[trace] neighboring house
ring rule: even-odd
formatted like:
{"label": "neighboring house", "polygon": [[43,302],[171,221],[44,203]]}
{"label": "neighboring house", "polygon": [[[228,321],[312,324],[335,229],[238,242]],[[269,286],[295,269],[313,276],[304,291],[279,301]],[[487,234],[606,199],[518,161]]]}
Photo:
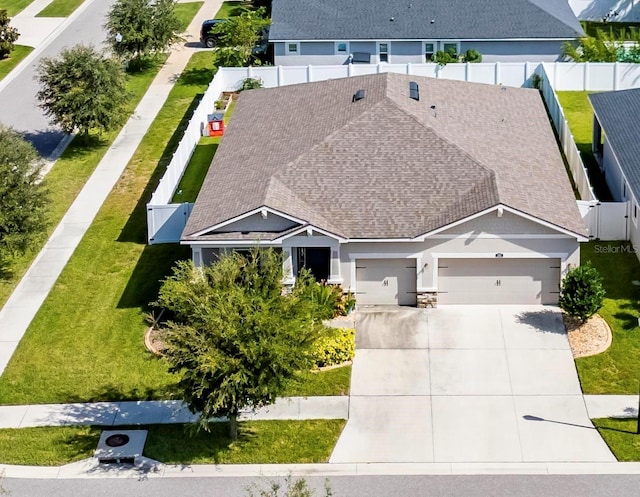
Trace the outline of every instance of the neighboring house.
{"label": "neighboring house", "polygon": [[223,249],[247,249],[256,245],[278,247],[283,251],[285,283],[292,285],[299,270],[307,266],[316,277],[354,291],[359,304],[414,304],[437,300],[441,303],[557,303],[561,276],[570,266],[579,264],[579,243],[588,239],[541,96],[537,90],[384,73],[242,92],[222,142],[211,165],[180,241],[191,246],[196,265],[210,264]]}
{"label": "neighboring house", "polygon": [[435,52],[452,50],[457,54],[463,54],[470,49],[480,52],[485,62],[512,61],[550,62],[561,59],[563,43],[584,35],[580,24],[566,0],[286,0],[273,0],[272,17],[269,39],[274,45],[275,65],[313,65],[356,63],[428,63]]}
{"label": "neighboring house", "polygon": [[592,149],[599,163],[614,201],[621,202],[629,202],[629,215],[632,221],[628,226],[630,239],[635,247],[640,246],[640,235],[638,228],[640,185],[640,88],[591,94],[589,98],[594,111]]}

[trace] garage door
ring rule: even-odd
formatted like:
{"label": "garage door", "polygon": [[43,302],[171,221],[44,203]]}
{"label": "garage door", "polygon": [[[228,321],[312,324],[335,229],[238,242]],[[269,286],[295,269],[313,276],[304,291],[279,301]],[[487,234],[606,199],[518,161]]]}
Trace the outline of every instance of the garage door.
{"label": "garage door", "polygon": [[560,259],[440,259],[438,265],[438,302],[444,304],[557,304],[559,295],[560,273]]}
{"label": "garage door", "polygon": [[387,305],[391,304],[404,305],[416,305],[416,259],[357,259],[356,264],[356,300],[359,305]]}

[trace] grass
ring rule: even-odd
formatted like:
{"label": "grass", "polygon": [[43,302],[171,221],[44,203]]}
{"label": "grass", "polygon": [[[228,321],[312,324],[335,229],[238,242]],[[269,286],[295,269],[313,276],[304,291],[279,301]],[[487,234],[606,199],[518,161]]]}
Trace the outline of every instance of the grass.
{"label": "grass", "polygon": [[588,99],[589,92],[557,92],[558,98],[563,108],[573,136],[586,168],[592,185],[598,198],[603,201],[611,201],[612,197],[603,175],[592,152],[591,147],[593,123],[593,111]]}
{"label": "grass", "polygon": [[[327,461],[344,425],[345,420],[311,420],[307,421],[263,421],[241,422],[239,426],[240,434],[237,441],[231,442],[226,435],[227,425],[223,423],[214,425],[210,433],[204,432],[192,433],[187,425],[157,425],[132,427],[148,429],[148,436],[143,455],[166,463],[181,464],[243,464],[266,463],[318,463]],[[55,427],[8,429],[0,429],[0,464],[43,465],[61,465],[93,456],[102,429],[98,427],[73,426],[69,427]]]}
{"label": "grass", "polygon": [[576,359],[576,364],[582,388],[585,394],[637,394],[640,375],[640,330],[638,326],[638,316],[640,312],[640,285],[633,282],[640,282],[640,264],[632,246],[627,242],[605,242],[595,241],[581,245],[581,264],[590,261],[603,277],[606,294],[603,305],[599,312],[609,325],[613,335],[612,344],[608,350],[595,356]]}
{"label": "grass", "polygon": [[252,8],[251,2],[241,1],[224,1],[218,11],[213,18],[218,19],[222,19],[226,18],[240,15],[245,8]]}
{"label": "grass", "polygon": [[175,14],[179,21],[180,25],[180,31],[185,31],[192,20],[196,14],[202,6],[204,2],[200,1],[180,3],[175,4]]}
{"label": "grass", "polygon": [[7,10],[9,17],[13,17],[20,12],[26,7],[31,4],[35,0],[0,0],[0,9]]}
{"label": "grass", "polygon": [[640,435],[636,434],[638,420],[634,418],[628,419],[602,418],[591,420],[615,456],[619,461],[640,461]]}
{"label": "grass", "polygon": [[290,381],[284,396],[318,396],[341,395],[348,395],[350,387],[351,371],[351,365],[343,367],[324,371],[320,373],[308,372],[302,373],[299,377],[294,380]]}
{"label": "grass", "polygon": [[4,59],[0,60],[0,80],[1,80],[30,53],[34,49],[31,47],[20,45],[15,45],[13,50],[10,55],[10,56]]}
{"label": "grass", "polygon": [[67,17],[75,11],[77,7],[81,5],[85,0],[54,0],[35,16],[37,17]]}
{"label": "grass", "polygon": [[[194,152],[172,199],[172,203],[195,202],[207,172],[222,138],[223,137],[202,137]],[[236,102],[232,102],[224,116],[225,126],[229,122]]]}
{"label": "grass", "polygon": [[595,37],[598,31],[610,36],[612,39],[619,40],[625,40],[634,41],[634,31],[637,33],[640,28],[640,23],[634,22],[607,22],[587,21],[583,21],[582,24],[584,30],[587,35]]}

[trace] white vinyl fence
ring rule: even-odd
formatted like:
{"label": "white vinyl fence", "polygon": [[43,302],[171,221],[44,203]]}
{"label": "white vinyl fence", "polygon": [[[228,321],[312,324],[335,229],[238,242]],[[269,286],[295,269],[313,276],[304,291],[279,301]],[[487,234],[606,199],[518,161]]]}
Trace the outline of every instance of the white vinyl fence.
{"label": "white vinyl fence", "polygon": [[604,63],[579,64],[573,63],[498,62],[471,64],[449,64],[441,68],[436,64],[401,64],[314,66],[280,66],[236,68],[219,68],[202,100],[194,112],[189,125],[172,160],[147,206],[148,240],[150,244],[178,242],[191,209],[183,204],[170,204],[171,200],[201,135],[202,126],[206,125],[207,115],[213,111],[215,102],[222,91],[232,91],[237,89],[246,77],[260,79],[266,88],[368,74],[388,72],[516,87],[532,87],[533,75],[538,74],[542,79],[543,93],[582,198],[590,200],[595,199],[580,157],[554,91],[610,90],[640,87],[640,64]]}
{"label": "white vinyl fence", "polygon": [[606,241],[623,240],[629,240],[629,235],[628,202],[601,202],[595,200],[591,201],[578,201],[578,207],[588,229],[590,234],[590,238]]}

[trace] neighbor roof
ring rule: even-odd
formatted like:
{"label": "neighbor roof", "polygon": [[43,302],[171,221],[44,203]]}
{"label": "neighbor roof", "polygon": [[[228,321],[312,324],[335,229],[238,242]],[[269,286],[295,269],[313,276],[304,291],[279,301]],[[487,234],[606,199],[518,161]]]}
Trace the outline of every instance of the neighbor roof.
{"label": "neighbor roof", "polygon": [[640,141],[639,137],[640,125],[638,121],[640,114],[640,89],[630,89],[588,95],[597,118],[606,134],[606,139],[610,145],[636,198],[640,200]]}
{"label": "neighbor roof", "polygon": [[[198,236],[217,224],[266,206],[343,238],[413,238],[501,203],[577,234],[586,233],[539,91],[387,73],[242,92],[184,231],[183,240],[216,240],[216,234]],[[409,98],[409,81],[419,83],[420,101]],[[365,90],[365,99],[352,103],[353,96],[358,89]]]}
{"label": "neighbor roof", "polygon": [[303,40],[338,40],[433,39],[481,40],[488,39],[525,39],[534,38],[573,39],[584,34],[580,24],[566,0],[338,0],[273,0],[270,41]]}

